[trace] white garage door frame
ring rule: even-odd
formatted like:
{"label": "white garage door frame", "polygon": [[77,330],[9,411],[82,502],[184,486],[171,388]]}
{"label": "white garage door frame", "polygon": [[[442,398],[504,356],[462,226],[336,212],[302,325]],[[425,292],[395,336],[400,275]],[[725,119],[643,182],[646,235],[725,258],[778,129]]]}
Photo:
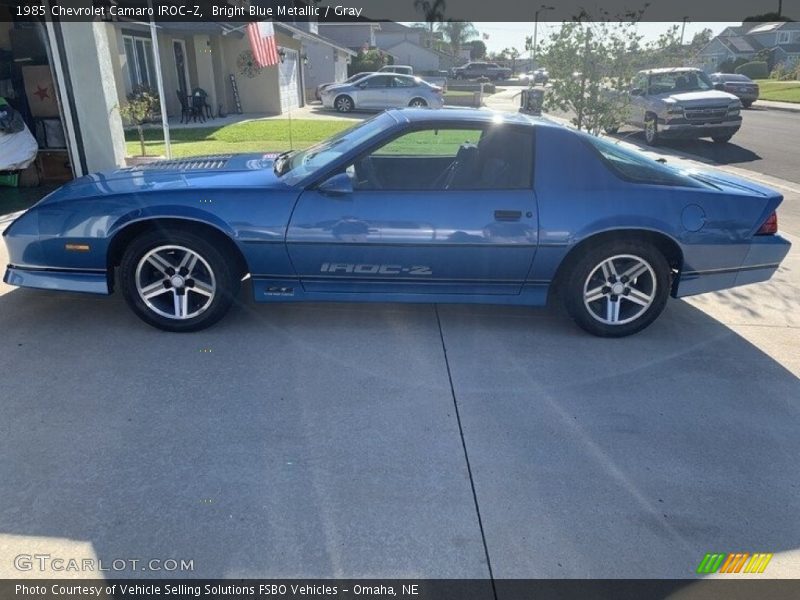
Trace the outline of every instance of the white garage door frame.
{"label": "white garage door frame", "polygon": [[280,48],[284,53],[283,62],[279,63],[279,80],[281,109],[282,113],[292,109],[298,109],[301,105],[301,96],[302,86],[299,68],[299,51],[289,48]]}

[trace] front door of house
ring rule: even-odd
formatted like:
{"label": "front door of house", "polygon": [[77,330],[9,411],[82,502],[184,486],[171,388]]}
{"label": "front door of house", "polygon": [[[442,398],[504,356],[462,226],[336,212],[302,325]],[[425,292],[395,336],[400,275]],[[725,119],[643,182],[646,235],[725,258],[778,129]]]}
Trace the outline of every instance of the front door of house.
{"label": "front door of house", "polygon": [[182,97],[187,99],[190,94],[189,85],[187,64],[186,63],[186,53],[185,42],[182,40],[173,40],[173,48],[176,70],[178,90],[177,90]]}

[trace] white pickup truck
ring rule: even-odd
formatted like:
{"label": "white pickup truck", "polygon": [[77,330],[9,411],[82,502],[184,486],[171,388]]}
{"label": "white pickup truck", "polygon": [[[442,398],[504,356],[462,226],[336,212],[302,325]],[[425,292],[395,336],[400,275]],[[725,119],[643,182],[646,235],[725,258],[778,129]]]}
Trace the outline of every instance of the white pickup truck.
{"label": "white pickup truck", "polygon": [[[735,95],[715,89],[713,83],[703,71],[695,68],[662,68],[639,71],[629,92],[626,123],[643,128],[648,145],[657,145],[661,139],[688,139],[710,137],[714,142],[726,144],[739,129],[742,121],[740,114],[742,106],[740,100]],[[613,132],[617,128],[612,128],[608,131]]]}

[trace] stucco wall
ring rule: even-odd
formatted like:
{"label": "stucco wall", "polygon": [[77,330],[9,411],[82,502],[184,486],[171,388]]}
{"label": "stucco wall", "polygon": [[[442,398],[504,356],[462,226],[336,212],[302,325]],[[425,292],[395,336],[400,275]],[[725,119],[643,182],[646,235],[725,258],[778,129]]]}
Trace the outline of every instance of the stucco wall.
{"label": "stucco wall", "polygon": [[[252,77],[243,74],[238,65],[238,60],[242,53],[251,50],[247,37],[238,38],[231,36],[227,36],[221,41],[222,57],[222,63],[225,81],[225,100],[227,113],[232,113],[235,109],[235,104],[229,78],[229,74],[234,74],[237,84],[243,113],[258,113],[281,114],[278,66],[265,67]],[[277,46],[300,50],[300,42],[280,33],[276,33]]]}

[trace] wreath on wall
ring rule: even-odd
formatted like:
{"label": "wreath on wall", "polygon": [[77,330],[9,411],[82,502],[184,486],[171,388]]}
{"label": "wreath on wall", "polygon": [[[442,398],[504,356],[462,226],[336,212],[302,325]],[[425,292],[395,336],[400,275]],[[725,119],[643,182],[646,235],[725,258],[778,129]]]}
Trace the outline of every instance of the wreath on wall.
{"label": "wreath on wall", "polygon": [[254,54],[249,50],[245,50],[240,53],[237,60],[237,67],[240,74],[249,78],[253,78],[260,74],[262,68],[256,61]]}

